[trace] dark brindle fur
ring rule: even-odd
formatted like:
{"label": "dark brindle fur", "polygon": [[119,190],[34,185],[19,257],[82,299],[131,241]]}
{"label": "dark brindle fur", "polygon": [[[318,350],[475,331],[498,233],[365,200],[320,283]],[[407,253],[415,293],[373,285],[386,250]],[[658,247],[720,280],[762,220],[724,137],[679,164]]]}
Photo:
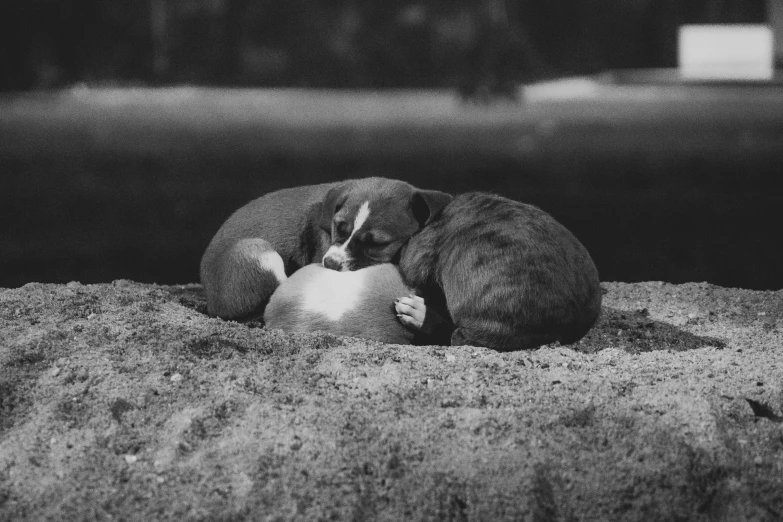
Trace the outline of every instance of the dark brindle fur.
{"label": "dark brindle fur", "polygon": [[410,240],[401,257],[400,266],[409,285],[425,290],[425,297],[441,291],[454,326],[450,344],[484,346],[503,351],[530,348],[557,341],[564,344],[572,343],[583,337],[596,321],[601,307],[601,294],[597,269],[584,246],[563,226],[539,208],[487,193],[468,193],[455,197],[430,224]]}

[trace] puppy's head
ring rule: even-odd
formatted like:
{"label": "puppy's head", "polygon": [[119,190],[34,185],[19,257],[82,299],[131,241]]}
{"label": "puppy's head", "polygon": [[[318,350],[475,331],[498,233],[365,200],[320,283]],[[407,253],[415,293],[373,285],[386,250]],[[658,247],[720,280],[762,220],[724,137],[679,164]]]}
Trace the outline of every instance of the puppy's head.
{"label": "puppy's head", "polygon": [[427,224],[438,211],[451,201],[452,196],[442,192],[418,189],[405,182],[380,178],[368,178],[349,181],[330,190],[322,203],[321,228],[330,235],[331,243],[322,260],[324,267],[340,271],[350,271],[381,263],[396,262],[401,248],[410,237]]}

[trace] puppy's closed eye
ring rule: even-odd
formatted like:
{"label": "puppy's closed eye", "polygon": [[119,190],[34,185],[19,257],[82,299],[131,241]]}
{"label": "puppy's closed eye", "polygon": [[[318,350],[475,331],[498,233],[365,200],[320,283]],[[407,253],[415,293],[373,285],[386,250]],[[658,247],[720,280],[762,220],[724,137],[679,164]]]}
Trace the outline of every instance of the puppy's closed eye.
{"label": "puppy's closed eye", "polygon": [[371,244],[363,243],[363,256],[377,263],[389,262],[396,250],[393,245],[394,241],[388,241],[390,242],[381,243],[375,242]]}
{"label": "puppy's closed eye", "polygon": [[375,234],[368,232],[361,237],[361,241],[366,247],[371,248],[384,248],[393,242],[393,239],[383,234]]}
{"label": "puppy's closed eye", "polygon": [[335,221],[335,236],[338,238],[343,239],[347,238],[350,232],[350,224],[345,221]]}

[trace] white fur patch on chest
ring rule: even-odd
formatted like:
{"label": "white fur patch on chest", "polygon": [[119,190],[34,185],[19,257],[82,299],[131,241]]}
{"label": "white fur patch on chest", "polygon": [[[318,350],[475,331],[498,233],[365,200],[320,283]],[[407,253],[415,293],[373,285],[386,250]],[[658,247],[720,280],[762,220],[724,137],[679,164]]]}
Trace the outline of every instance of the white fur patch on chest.
{"label": "white fur patch on chest", "polygon": [[302,307],[305,311],[318,313],[333,321],[338,321],[347,312],[356,308],[365,287],[365,271],[339,272],[331,270],[322,270],[316,279],[309,281],[302,290],[303,300]]}

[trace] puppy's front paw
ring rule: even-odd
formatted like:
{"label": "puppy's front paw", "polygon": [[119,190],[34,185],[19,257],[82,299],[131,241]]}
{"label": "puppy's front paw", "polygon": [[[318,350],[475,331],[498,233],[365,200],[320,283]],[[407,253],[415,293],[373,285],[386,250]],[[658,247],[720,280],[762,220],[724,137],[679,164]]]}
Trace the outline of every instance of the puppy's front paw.
{"label": "puppy's front paw", "polygon": [[406,326],[415,330],[429,333],[425,325],[425,320],[427,309],[423,298],[412,294],[406,297],[401,297],[396,300],[394,305],[398,317],[401,323]]}

